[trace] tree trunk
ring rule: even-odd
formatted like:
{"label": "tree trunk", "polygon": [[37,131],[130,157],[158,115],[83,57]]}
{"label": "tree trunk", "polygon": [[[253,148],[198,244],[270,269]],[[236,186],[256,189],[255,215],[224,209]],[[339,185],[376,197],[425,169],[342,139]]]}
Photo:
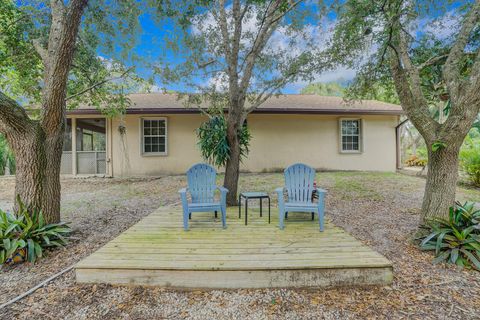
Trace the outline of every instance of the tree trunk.
{"label": "tree trunk", "polygon": [[15,195],[19,197],[27,206],[41,210],[47,223],[56,223],[60,221],[60,166],[63,142],[63,131],[57,133],[51,137],[47,137],[38,123],[34,123],[24,134],[14,135],[9,135],[8,139],[16,158],[16,178]]}
{"label": "tree trunk", "polygon": [[243,118],[240,112],[231,111],[228,115],[227,120],[227,138],[230,150],[230,156],[227,161],[224,182],[224,187],[228,189],[229,191],[227,195],[227,206],[234,206],[238,205],[237,195],[240,165],[240,143],[238,134],[242,124],[243,124]]}
{"label": "tree trunk", "polygon": [[456,188],[458,178],[459,152],[461,144],[449,145],[434,152],[431,149],[431,144],[428,144],[428,169],[427,178],[422,208],[422,222],[435,217],[447,217],[450,207],[454,205],[455,201]]}

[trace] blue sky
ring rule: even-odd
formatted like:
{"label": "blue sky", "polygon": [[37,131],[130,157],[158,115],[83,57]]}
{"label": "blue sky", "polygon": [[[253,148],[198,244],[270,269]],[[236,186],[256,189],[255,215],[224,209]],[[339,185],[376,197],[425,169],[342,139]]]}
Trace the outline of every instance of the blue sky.
{"label": "blue sky", "polygon": [[[172,25],[173,21],[169,20],[164,20],[159,23],[150,14],[144,14],[139,18],[142,29],[137,41],[137,45],[133,48],[134,54],[144,60],[143,62],[134,62],[136,68],[136,72],[141,76],[147,78],[153,75],[152,68],[148,64],[156,63],[159,61],[163,61],[171,65],[175,65],[183,62],[179,54],[168,49],[164,37],[170,38],[176,33]],[[338,70],[330,71],[318,76],[315,82],[346,81],[353,79],[355,72],[344,68],[339,68]],[[177,91],[191,91],[193,90],[181,83],[175,84],[164,84],[159,82],[158,78],[156,78],[156,86],[159,88],[164,88]],[[282,91],[284,93],[297,93],[309,83],[304,82],[298,82],[287,85]],[[330,23],[335,18],[334,14],[329,14],[325,19]],[[111,56],[105,53],[99,48],[98,54],[103,57],[108,58]],[[317,5],[312,1],[307,1],[307,5],[313,8]],[[318,19],[309,23],[320,24]],[[133,63],[127,62],[127,66]]]}
{"label": "blue sky", "polygon": [[[135,54],[145,61],[143,62],[136,62],[137,72],[140,76],[147,78],[152,75],[152,69],[148,64],[156,63],[159,61],[163,61],[171,65],[175,65],[182,62],[181,56],[177,53],[169,50],[164,39],[165,37],[170,38],[176,34],[171,20],[164,20],[159,23],[154,21],[150,15],[144,14],[139,18],[142,28],[141,33],[138,38],[138,42],[133,50]],[[336,81],[343,82],[351,80],[355,77],[355,71],[344,67],[340,67],[335,70],[330,71],[320,74],[316,77],[314,82],[325,82]],[[183,84],[163,84],[159,82],[157,77],[156,84],[158,88],[166,88],[171,90],[182,91],[192,91]],[[309,83],[303,82],[297,82],[288,85],[281,91],[285,93],[297,93]],[[419,20],[419,28],[423,29],[430,28],[430,31],[435,31],[435,27],[431,25],[431,18],[427,17]],[[330,13],[322,24],[331,24],[332,28],[335,21],[335,14]],[[451,29],[447,28],[440,28],[443,33],[448,34]],[[452,26],[448,23],[455,18],[450,14],[446,26]],[[108,58],[108,55],[102,53],[101,48],[98,54]],[[453,7],[459,6],[454,3]]]}

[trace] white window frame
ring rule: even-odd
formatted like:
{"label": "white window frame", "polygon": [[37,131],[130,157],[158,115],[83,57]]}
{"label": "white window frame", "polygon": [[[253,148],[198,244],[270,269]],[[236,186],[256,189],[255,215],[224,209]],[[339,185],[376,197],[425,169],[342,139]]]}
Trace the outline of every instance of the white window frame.
{"label": "white window frame", "polygon": [[[140,132],[140,151],[142,156],[167,156],[168,154],[168,121],[167,117],[141,117],[140,120],[140,126],[139,124]],[[163,152],[147,152],[146,153],[144,144],[145,140],[144,131],[144,121],[146,120],[163,120],[165,123],[165,151]],[[162,137],[164,135],[158,135],[158,137]]]}
{"label": "white window frame", "polygon": [[[363,144],[363,135],[364,137],[363,129],[364,125],[363,124],[363,119],[361,118],[339,118],[338,124],[339,128],[339,151],[340,153],[351,154],[356,154],[363,153],[364,149]],[[359,136],[358,146],[358,150],[344,150],[343,147],[343,138],[342,127],[343,121],[358,121],[359,127],[359,131],[358,138]]]}

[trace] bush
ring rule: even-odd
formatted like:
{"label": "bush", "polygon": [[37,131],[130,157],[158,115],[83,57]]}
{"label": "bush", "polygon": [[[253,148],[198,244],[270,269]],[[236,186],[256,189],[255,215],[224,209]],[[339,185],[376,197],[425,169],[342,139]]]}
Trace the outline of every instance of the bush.
{"label": "bush", "polygon": [[[220,167],[225,166],[230,156],[230,149],[227,138],[227,124],[224,116],[219,115],[217,116],[213,116],[207,121],[203,123],[197,131],[197,135],[199,140],[198,144],[204,159],[213,164]],[[240,156],[241,160],[246,157],[249,151],[249,144],[251,136],[246,125],[243,125],[238,135],[240,146]]]}
{"label": "bush", "polygon": [[421,242],[419,247],[423,250],[430,250],[435,251],[435,258],[434,263],[445,262],[455,264],[462,267],[473,268],[480,271],[480,210],[475,210],[474,203],[466,203],[462,205],[457,202],[455,206],[450,208],[448,219],[437,218],[430,221],[422,228],[426,231],[426,235],[420,237]]}
{"label": "bush", "polygon": [[4,135],[0,135],[0,175],[5,175],[6,171],[5,169],[8,167],[10,174],[15,174],[16,165],[15,158],[12,151],[9,147],[5,137]]}
{"label": "bush", "polygon": [[427,164],[427,159],[421,158],[415,155],[411,155],[405,162],[407,166],[426,166]]}
{"label": "bush", "polygon": [[475,186],[480,187],[480,146],[477,145],[470,148],[462,149],[460,153],[460,157],[461,165],[463,169],[469,177],[470,180]]}
{"label": "bush", "polygon": [[17,197],[18,209],[15,214],[10,213],[0,210],[0,265],[11,262],[16,257],[20,256],[20,261],[24,258],[32,263],[42,256],[45,249],[51,247],[64,247],[68,242],[68,237],[71,232],[70,228],[66,223],[46,224],[42,212],[37,210],[31,210],[23,204],[21,200]]}

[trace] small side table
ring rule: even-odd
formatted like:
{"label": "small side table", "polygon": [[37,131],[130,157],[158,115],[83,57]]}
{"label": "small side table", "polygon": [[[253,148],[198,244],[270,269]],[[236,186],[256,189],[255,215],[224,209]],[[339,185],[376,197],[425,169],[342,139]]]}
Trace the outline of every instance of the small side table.
{"label": "small side table", "polygon": [[245,225],[247,225],[248,215],[248,200],[251,199],[259,199],[260,201],[260,217],[262,217],[262,200],[264,199],[268,199],[268,219],[269,225],[271,221],[270,212],[270,196],[265,192],[244,192],[239,194],[239,218],[241,218],[241,201],[243,197],[245,200]]}

